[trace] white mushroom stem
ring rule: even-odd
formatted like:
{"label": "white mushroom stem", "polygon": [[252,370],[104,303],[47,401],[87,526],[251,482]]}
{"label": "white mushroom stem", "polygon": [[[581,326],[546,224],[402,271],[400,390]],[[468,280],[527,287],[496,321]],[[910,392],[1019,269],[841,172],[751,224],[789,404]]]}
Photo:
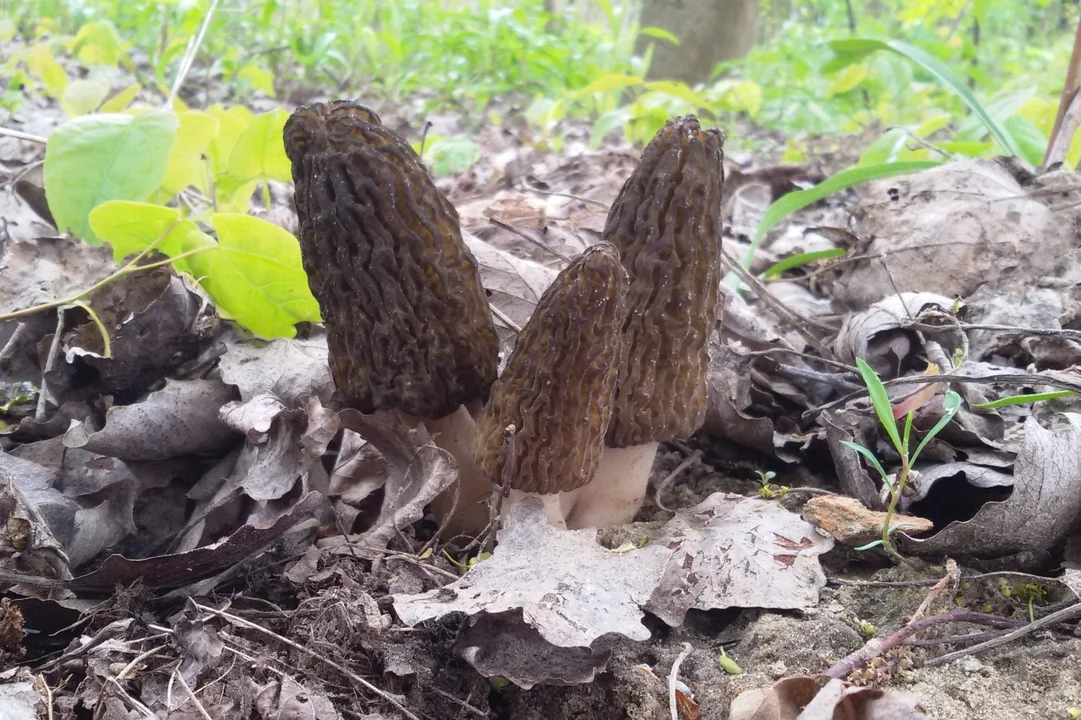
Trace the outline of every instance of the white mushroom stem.
{"label": "white mushroom stem", "polygon": [[565,517],[567,529],[617,526],[631,522],[641,507],[646,496],[648,483],[659,443],[652,442],[625,448],[615,448],[605,447],[597,470],[590,483],[570,493],[559,494],[574,496],[563,502],[570,505]]}
{"label": "white mushroom stem", "polygon": [[543,494],[531,493],[511,489],[502,506],[501,518],[505,518],[509,507],[531,497],[539,498],[543,502],[545,514],[551,524],[560,529],[567,529],[566,516],[572,504],[569,500],[578,491],[573,491],[569,493]]}
{"label": "white mushroom stem", "polygon": [[[492,485],[474,459],[473,450],[473,440],[476,433],[476,422],[463,405],[450,415],[437,420],[425,419],[424,424],[436,446],[450,453],[457,462],[459,471],[457,508],[448,522],[442,537],[445,541],[458,534],[474,537],[482,533],[489,521],[489,500],[492,494]],[[453,485],[432,501],[432,510],[437,520],[441,525],[451,512],[455,494]]]}

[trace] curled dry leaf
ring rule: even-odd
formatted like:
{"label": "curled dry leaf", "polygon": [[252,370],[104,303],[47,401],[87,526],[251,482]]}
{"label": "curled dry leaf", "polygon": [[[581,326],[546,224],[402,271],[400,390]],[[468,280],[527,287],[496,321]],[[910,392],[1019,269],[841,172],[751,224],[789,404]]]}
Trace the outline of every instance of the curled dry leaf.
{"label": "curled dry leaf", "polygon": [[1014,467],[1014,490],[1008,500],[986,503],[970,521],[952,523],[930,538],[919,540],[905,537],[905,545],[915,552],[929,553],[971,554],[984,557],[993,557],[1030,550],[1043,551],[1065,540],[1081,516],[1081,414],[1067,413],[1060,417],[1064,424],[1054,429],[1045,429],[1032,417],[1024,423],[1024,439]]}
{"label": "curled dry leaf", "polygon": [[275,396],[288,406],[295,406],[305,396],[317,396],[324,405],[329,404],[333,388],[328,365],[328,351],[325,333],[317,333],[306,339],[277,339],[267,343],[226,343],[226,353],[218,361],[224,383],[237,386],[242,400],[248,401],[257,395],[267,394]]}

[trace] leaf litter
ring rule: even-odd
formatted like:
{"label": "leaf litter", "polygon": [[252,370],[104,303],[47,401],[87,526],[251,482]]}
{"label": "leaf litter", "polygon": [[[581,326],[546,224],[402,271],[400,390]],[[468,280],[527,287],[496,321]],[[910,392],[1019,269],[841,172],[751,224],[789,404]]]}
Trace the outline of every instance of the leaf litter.
{"label": "leaf litter", "polygon": [[[36,713],[60,672],[81,681],[54,693],[65,708],[101,707],[108,718],[143,706],[166,717],[190,716],[172,689],[181,678],[197,691],[217,677],[223,692],[201,699],[210,715],[308,713],[331,718],[359,706],[380,717],[412,712],[447,718],[468,707],[506,717],[669,717],[667,676],[674,667],[703,717],[952,717],[1015,718],[1036,699],[1047,717],[1081,695],[1076,640],[1068,624],[938,667],[919,667],[942,649],[972,646],[959,627],[875,658],[871,675],[823,681],[823,670],[867,644],[866,625],[882,637],[902,630],[927,599],[932,569],[893,568],[873,553],[848,550],[799,515],[809,488],[850,494],[866,513],[884,509],[881,481],[838,440],[858,440],[894,468],[897,464],[847,364],[870,357],[899,403],[932,383],[959,390],[969,405],[929,446],[902,509],[933,527],[917,538],[904,536],[903,551],[927,560],[958,556],[968,573],[988,577],[953,596],[1015,628],[1079,600],[1054,580],[1056,553],[1078,544],[1076,399],[989,409],[973,407],[1004,394],[1078,388],[1074,260],[1069,177],[1032,173],[1014,164],[975,161],[866,186],[855,204],[826,201],[766,238],[766,259],[856,240],[849,262],[798,268],[748,294],[728,293],[713,351],[707,428],[689,442],[665,445],[651,487],[677,499],[672,513],[652,499],[635,524],[613,531],[556,531],[528,503],[511,508],[485,560],[440,541],[427,507],[457,477],[457,463],[423,428],[333,407],[325,335],[302,322],[297,338],[264,342],[238,334],[188,279],[163,270],[135,274],[87,299],[110,327],[111,353],[79,307],[6,322],[0,372],[6,387],[29,381],[37,394],[3,412],[0,503],[8,523],[0,539],[0,579],[9,589],[2,620],[36,631],[7,646],[0,690],[17,707]],[[637,150],[620,147],[550,153],[484,131],[481,160],[447,184],[495,311],[504,355],[563,262],[598,241],[607,207],[636,162]],[[4,313],[71,297],[115,270],[110,251],[41,234],[21,211],[0,263],[0,307]],[[769,200],[820,175],[810,168],[770,172],[743,169],[726,200],[726,217],[750,228]],[[925,433],[941,416],[940,391],[915,405],[914,433]],[[729,676],[716,661],[722,647],[748,672]],[[825,230],[852,212],[858,221],[851,236]],[[232,598],[222,612],[200,609],[223,592]],[[283,202],[273,210],[288,229],[296,222]],[[741,257],[739,237],[724,238],[729,254]],[[49,617],[81,620],[63,630]],[[26,203],[6,193],[3,208]]]}

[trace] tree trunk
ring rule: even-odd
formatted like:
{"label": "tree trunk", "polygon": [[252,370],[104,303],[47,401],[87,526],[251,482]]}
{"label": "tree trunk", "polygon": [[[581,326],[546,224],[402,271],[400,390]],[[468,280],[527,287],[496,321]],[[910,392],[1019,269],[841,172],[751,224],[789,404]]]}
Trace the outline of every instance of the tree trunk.
{"label": "tree trunk", "polygon": [[666,40],[643,35],[638,38],[636,51],[643,54],[650,43],[655,46],[649,71],[649,79],[669,79],[680,80],[690,84],[707,81],[714,67],[724,60],[743,57],[754,45],[758,8],[758,0],[644,0],[640,23],[641,27],[660,27],[676,35],[682,42],[677,46]]}

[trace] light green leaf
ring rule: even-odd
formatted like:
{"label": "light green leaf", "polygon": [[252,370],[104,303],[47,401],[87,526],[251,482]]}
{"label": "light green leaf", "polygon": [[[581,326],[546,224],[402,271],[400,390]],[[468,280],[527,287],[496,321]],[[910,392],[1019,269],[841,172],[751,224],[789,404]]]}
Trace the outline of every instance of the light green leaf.
{"label": "light green leaf", "polygon": [[802,253],[785,258],[771,266],[764,274],[765,279],[770,279],[778,277],[784,272],[790,269],[821,260],[845,255],[847,251],[843,248],[831,248],[827,249]]}
{"label": "light green leaf", "polygon": [[103,65],[116,66],[120,60],[122,44],[117,28],[108,20],[99,20],[85,23],[80,29],[70,44],[71,51],[77,53],[79,59],[88,65],[99,64]]}
{"label": "light green leaf", "polygon": [[887,50],[905,57],[923,68],[938,80],[941,85],[955,93],[961,100],[984,124],[1004,153],[1014,156],[1019,156],[1019,151],[1014,145],[1010,137],[979,102],[964,81],[938,59],[920,48],[898,40],[885,41],[869,38],[855,38],[832,41],[829,46],[837,55],[839,61],[850,62],[879,50]]}
{"label": "light green leaf", "polygon": [[665,40],[670,42],[677,46],[680,45],[680,39],[674,34],[666,29],[654,26],[648,26],[640,29],[639,34]]}
{"label": "light green leaf", "polygon": [[218,119],[208,113],[196,111],[177,112],[179,126],[169,160],[169,164],[161,188],[171,198],[189,185],[195,187],[205,194],[208,194],[208,177],[209,169],[202,159],[203,152],[218,133],[219,126]]}
{"label": "light green leaf", "polygon": [[232,151],[243,132],[252,124],[256,116],[249,109],[242,105],[231,106],[227,109],[221,104],[213,104],[205,112],[218,119],[219,129],[217,136],[213,139],[207,148],[206,153],[211,163],[212,173],[216,175],[226,171]]}
{"label": "light green leaf", "polygon": [[886,431],[898,453],[903,455],[904,449],[893,413],[892,405],[887,392],[881,380],[872,368],[861,358],[856,358],[857,369],[866,387],[874,409],[882,426]]}
{"label": "light green leaf", "polygon": [[88,223],[89,212],[108,200],[144,200],[160,185],[164,177],[178,125],[177,117],[172,112],[152,111],[138,115],[114,114],[88,115],[72,119],[58,127],[48,138],[44,163],[44,181],[47,201],[59,228],[67,230],[93,244],[100,242]]}
{"label": "light green leaf", "polygon": [[60,99],[61,106],[68,118],[87,114],[95,110],[102,104],[110,89],[109,84],[102,80],[86,78],[73,81],[68,85]]}
{"label": "light green leaf", "polygon": [[595,121],[592,131],[590,142],[591,149],[595,150],[612,130],[624,127],[632,118],[632,113],[628,107],[621,107],[603,114]]}
{"label": "light green leaf", "polygon": [[1019,115],[1014,115],[1006,120],[1003,125],[1006,132],[1010,135],[1020,152],[1020,156],[1031,165],[1037,167],[1041,165],[1047,148],[1048,141],[1046,137],[1031,121]]}
{"label": "light green leaf", "polygon": [[142,87],[139,83],[133,83],[103,103],[100,109],[101,113],[118,113],[127,109],[135,98]]}
{"label": "light green leaf", "polygon": [[[109,243],[113,250],[114,260],[119,264],[126,257],[143,251],[161,237],[155,248],[168,257],[175,257],[183,252],[186,235],[199,229],[192,220],[183,218],[179,210],[149,203],[125,201],[111,201],[102,204],[92,210],[89,216],[90,226],[101,241]],[[179,270],[188,271],[185,258],[176,263]]]}
{"label": "light green leaf", "polygon": [[14,39],[17,29],[14,21],[9,18],[0,18],[0,43],[6,43]]}
{"label": "light green leaf", "polygon": [[292,182],[291,164],[284,151],[283,130],[289,115],[282,109],[276,109],[255,117],[253,121],[241,134],[231,152],[228,167],[229,173],[241,180],[259,179],[263,180],[270,179],[286,182]]}
{"label": "light green leaf", "polygon": [[296,323],[303,321],[319,322],[319,305],[311,293],[302,264],[299,244],[294,236],[277,225],[249,215],[219,213],[212,216],[210,221],[216,230],[218,238],[217,248],[190,257],[190,266],[219,309],[256,334],[265,338],[294,337]]}
{"label": "light green leaf", "polygon": [[253,63],[247,63],[238,73],[238,78],[249,82],[252,88],[257,91],[261,92],[271,98],[276,96],[273,74]]}
{"label": "light green leaf", "polygon": [[600,76],[585,87],[573,93],[571,97],[581,97],[613,90],[642,84],[642,79],[631,75],[613,73],[609,73]]}
{"label": "light green leaf", "polygon": [[60,98],[66,89],[69,81],[66,73],[62,66],[57,62],[47,42],[40,42],[31,48],[24,58],[31,74],[38,78],[45,87],[48,94],[55,98]]}
{"label": "light green leaf", "polygon": [[867,76],[868,70],[866,63],[859,63],[846,66],[831,83],[827,90],[827,94],[831,96],[846,93],[860,85]]}
{"label": "light green leaf", "polygon": [[644,87],[650,91],[657,92],[686,101],[697,108],[708,108],[710,105],[708,101],[698,94],[693,91],[685,84],[681,82],[667,81],[653,81],[644,83]]}
{"label": "light green leaf", "polygon": [[943,398],[943,407],[945,411],[944,415],[940,418],[934,427],[926,434],[914,453],[910,456],[910,465],[914,464],[924,448],[952,419],[960,409],[962,402],[960,395],[953,390],[946,392]]}
{"label": "light green leaf", "polygon": [[1073,396],[1077,393],[1067,390],[1061,390],[1041,393],[1034,393],[1024,394],[1006,397],[993,401],[971,405],[972,409],[995,409],[1009,406],[1033,403]]}
{"label": "light green leaf", "polygon": [[[750,247],[743,260],[744,267],[749,267],[758,246],[769,230],[793,213],[840,190],[873,180],[913,173],[940,165],[940,161],[911,161],[852,167],[838,173],[821,183],[809,189],[786,194],[768,207],[760,221]],[[733,272],[724,281],[731,287],[737,286],[738,279]]]}
{"label": "light green leaf", "polygon": [[430,164],[433,174],[437,176],[445,176],[467,168],[474,164],[481,157],[477,144],[466,136],[438,138],[428,143],[425,148],[424,158]]}
{"label": "light green leaf", "polygon": [[888,475],[875,455],[866,447],[850,441],[840,441],[840,444],[850,449],[855,451],[865,458],[879,473],[881,478],[889,485],[890,483]]}

